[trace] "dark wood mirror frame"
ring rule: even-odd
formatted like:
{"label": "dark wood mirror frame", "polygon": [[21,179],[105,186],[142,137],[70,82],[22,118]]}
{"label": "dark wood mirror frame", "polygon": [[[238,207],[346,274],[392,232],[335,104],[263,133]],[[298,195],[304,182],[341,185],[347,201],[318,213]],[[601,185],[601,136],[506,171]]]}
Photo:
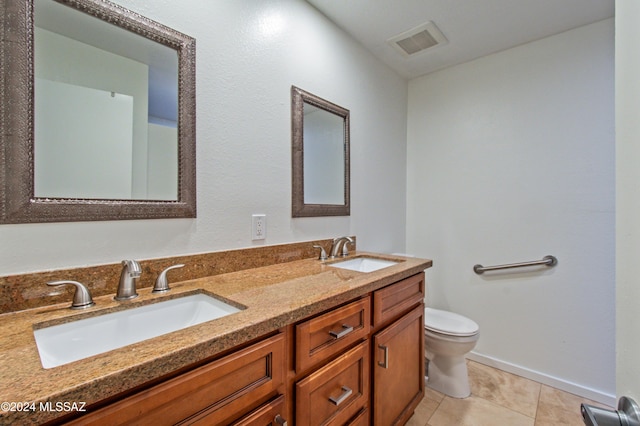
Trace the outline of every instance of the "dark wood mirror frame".
{"label": "dark wood mirror frame", "polygon": [[[346,109],[319,97],[294,86],[291,87],[292,106],[292,217],[344,216],[350,216],[350,112]],[[305,204],[304,199],[304,103],[314,106],[343,118],[344,124],[344,204],[337,205],[329,204]]]}
{"label": "dark wood mirror frame", "polygon": [[0,128],[2,132],[0,140],[0,224],[25,223],[170,218],[196,218],[195,97],[195,39],[174,30],[111,2],[96,0],[54,0],[61,3],[176,50],[178,54],[178,201],[55,199],[34,197],[34,19],[33,0],[0,0],[0,34],[2,38],[0,57]]}

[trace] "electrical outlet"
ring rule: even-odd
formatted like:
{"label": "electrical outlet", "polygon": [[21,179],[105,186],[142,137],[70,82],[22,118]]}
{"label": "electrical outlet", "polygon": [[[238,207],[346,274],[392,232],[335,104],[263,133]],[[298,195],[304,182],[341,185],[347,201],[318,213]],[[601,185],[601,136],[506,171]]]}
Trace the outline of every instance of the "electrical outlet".
{"label": "electrical outlet", "polygon": [[262,240],[266,239],[266,214],[252,214],[252,240]]}

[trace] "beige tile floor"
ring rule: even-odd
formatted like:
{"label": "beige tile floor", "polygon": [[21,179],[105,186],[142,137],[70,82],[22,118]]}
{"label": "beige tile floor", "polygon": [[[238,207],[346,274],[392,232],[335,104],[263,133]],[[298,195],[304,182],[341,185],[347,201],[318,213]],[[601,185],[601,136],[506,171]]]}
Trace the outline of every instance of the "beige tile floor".
{"label": "beige tile floor", "polygon": [[425,396],[406,425],[410,426],[574,426],[584,425],[580,412],[580,404],[584,402],[598,406],[606,406],[548,386],[472,361],[468,361],[469,377],[472,395],[464,399],[451,398],[426,387]]}

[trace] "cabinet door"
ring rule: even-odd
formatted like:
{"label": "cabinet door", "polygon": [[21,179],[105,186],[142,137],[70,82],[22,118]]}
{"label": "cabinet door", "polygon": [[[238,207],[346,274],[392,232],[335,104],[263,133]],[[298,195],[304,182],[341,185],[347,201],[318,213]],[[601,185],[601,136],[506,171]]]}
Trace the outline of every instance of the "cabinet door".
{"label": "cabinet door", "polygon": [[309,376],[296,383],[296,426],[319,425],[343,425],[367,405],[369,397],[370,379],[369,357],[370,347],[367,340],[316,371]]}
{"label": "cabinet door", "polygon": [[404,424],[409,418],[424,395],[424,319],[424,306],[421,304],[374,336],[373,379],[373,397],[374,425],[389,425]]}

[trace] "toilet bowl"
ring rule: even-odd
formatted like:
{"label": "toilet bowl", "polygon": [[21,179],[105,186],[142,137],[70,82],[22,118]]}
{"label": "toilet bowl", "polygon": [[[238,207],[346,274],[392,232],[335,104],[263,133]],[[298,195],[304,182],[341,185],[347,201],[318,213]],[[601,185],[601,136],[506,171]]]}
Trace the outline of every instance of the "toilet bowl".
{"label": "toilet bowl", "polygon": [[424,322],[425,326],[425,357],[428,361],[427,378],[427,386],[446,395],[457,398],[466,398],[471,394],[470,390],[465,355],[474,348],[479,337],[479,327],[477,323],[461,315],[446,311],[430,308],[425,308]]}

